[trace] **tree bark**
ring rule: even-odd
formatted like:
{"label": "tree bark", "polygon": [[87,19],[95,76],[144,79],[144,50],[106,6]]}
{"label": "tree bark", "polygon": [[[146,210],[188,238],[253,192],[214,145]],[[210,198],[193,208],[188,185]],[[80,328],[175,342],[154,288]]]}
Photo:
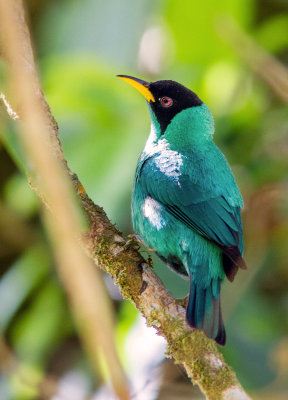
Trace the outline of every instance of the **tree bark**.
{"label": "tree bark", "polygon": [[[94,204],[85,191],[76,174],[70,170],[64,157],[58,135],[58,126],[52,115],[41,90],[33,56],[29,33],[25,20],[21,0],[0,0],[0,13],[9,4],[10,9],[18,15],[8,23],[18,31],[18,40],[21,40],[22,54],[25,59],[23,77],[28,72],[33,75],[33,94],[37,102],[37,106],[45,117],[46,125],[42,130],[47,132],[49,145],[53,153],[61,163],[74,186],[75,191],[88,218],[90,227],[88,232],[85,236],[84,246],[89,257],[94,260],[96,265],[106,272],[110,274],[118,285],[124,298],[131,300],[146,319],[148,326],[152,326],[167,340],[167,355],[174,358],[175,362],[183,364],[192,382],[197,384],[208,399],[212,400],[225,399],[246,400],[251,398],[245,393],[238,381],[234,372],[225,362],[214,341],[207,338],[202,331],[189,329],[185,321],[185,310],[171,295],[165,288],[150,266],[138,251],[136,244],[128,240],[119,231],[110,221],[102,208]],[[18,62],[21,55],[8,51],[10,57],[6,58],[11,67]],[[46,202],[47,198],[34,179],[33,184],[41,198]],[[18,104],[20,118],[25,119],[25,114],[20,114],[24,104]],[[2,24],[1,30],[5,37],[7,32],[3,32],[6,24]],[[64,286],[67,280],[63,279]]]}

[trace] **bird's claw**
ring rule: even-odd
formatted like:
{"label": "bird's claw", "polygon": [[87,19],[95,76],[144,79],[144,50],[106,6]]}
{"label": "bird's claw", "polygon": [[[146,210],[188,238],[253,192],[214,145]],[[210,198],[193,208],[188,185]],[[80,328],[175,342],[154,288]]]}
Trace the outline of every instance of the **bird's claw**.
{"label": "bird's claw", "polygon": [[140,245],[140,244],[144,245],[144,243],[142,239],[139,235],[134,234],[130,234],[127,236],[127,240],[125,244],[124,245],[126,248],[131,246],[135,248],[139,249]]}
{"label": "bird's claw", "polygon": [[123,247],[124,249],[130,246],[137,248],[137,251],[140,247],[141,244],[143,246],[147,249],[143,251],[155,251],[155,249],[148,247],[147,246],[140,235],[134,234],[130,234],[126,236],[128,240],[127,240]]}

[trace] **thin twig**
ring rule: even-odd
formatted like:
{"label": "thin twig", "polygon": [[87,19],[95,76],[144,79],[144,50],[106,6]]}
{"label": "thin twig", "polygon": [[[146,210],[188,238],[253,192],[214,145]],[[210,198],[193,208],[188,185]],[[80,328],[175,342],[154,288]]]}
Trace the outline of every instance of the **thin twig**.
{"label": "thin twig", "polygon": [[0,0],[0,22],[2,36],[3,52],[9,64],[10,82],[14,102],[18,105],[21,122],[19,133],[19,137],[25,149],[27,158],[34,167],[31,171],[33,184],[38,187],[45,198],[53,214],[46,218],[49,223],[49,230],[58,264],[58,272],[67,291],[76,317],[81,335],[93,365],[98,369],[99,349],[103,354],[107,364],[115,391],[120,399],[127,400],[129,396],[125,375],[117,354],[114,338],[114,325],[111,301],[106,292],[99,270],[95,268],[79,244],[78,239],[81,235],[79,212],[76,206],[71,184],[64,169],[63,164],[59,158],[61,154],[57,137],[53,133],[57,126],[52,117],[41,91],[37,71],[35,66],[28,28],[26,24],[22,4],[20,0]]}
{"label": "thin twig", "polygon": [[18,115],[12,108],[5,96],[4,93],[0,93],[0,98],[3,102],[6,108],[6,110],[9,116],[14,120],[20,119]]}

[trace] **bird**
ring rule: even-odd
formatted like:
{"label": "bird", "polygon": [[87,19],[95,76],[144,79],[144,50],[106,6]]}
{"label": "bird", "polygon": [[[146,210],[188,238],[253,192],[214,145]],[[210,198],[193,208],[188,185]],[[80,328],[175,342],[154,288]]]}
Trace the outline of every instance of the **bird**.
{"label": "bird", "polygon": [[153,249],[159,257],[174,271],[190,281],[188,304],[186,310],[186,321],[189,326],[204,331],[205,335],[224,347],[226,341],[226,333],[221,312],[220,289],[225,276],[232,282],[239,268],[247,269],[243,256],[243,231],[241,215],[243,200],[231,169],[224,155],[213,141],[214,127],[214,119],[207,105],[191,90],[181,84],[171,80],[163,80],[149,82],[127,75],[116,75],[121,79],[131,85],[143,95],[148,105],[151,121],[151,130],[144,148],[138,160],[136,168],[132,198],[132,221],[134,230],[148,248]]}

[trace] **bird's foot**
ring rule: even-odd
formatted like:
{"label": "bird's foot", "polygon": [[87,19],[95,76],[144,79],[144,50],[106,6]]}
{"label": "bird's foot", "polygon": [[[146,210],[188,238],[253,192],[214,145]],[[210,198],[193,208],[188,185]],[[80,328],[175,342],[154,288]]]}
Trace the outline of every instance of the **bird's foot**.
{"label": "bird's foot", "polygon": [[143,240],[140,235],[134,234],[131,234],[127,235],[127,240],[125,244],[124,243],[124,248],[130,247],[130,246],[139,250],[141,244],[142,245],[146,247],[146,246]]}
{"label": "bird's foot", "polygon": [[126,237],[128,238],[128,243],[131,239],[131,242],[136,243],[139,245],[140,244],[145,246],[145,244],[143,240],[140,235],[136,234],[130,234]]}
{"label": "bird's foot", "polygon": [[140,244],[141,245],[145,247],[148,251],[156,251],[152,248],[147,247],[147,246],[141,236],[137,234],[129,234],[127,237],[128,239],[126,243],[127,245],[132,244],[138,245],[138,248]]}
{"label": "bird's foot", "polygon": [[[128,235],[127,238],[126,242],[122,245],[120,250],[119,250],[113,255],[117,256],[120,253],[128,249],[129,248],[131,248],[138,251],[140,247],[139,242],[140,244],[139,238],[138,240],[138,235],[136,235],[130,234],[132,235]],[[140,236],[139,237],[140,239]]]}

